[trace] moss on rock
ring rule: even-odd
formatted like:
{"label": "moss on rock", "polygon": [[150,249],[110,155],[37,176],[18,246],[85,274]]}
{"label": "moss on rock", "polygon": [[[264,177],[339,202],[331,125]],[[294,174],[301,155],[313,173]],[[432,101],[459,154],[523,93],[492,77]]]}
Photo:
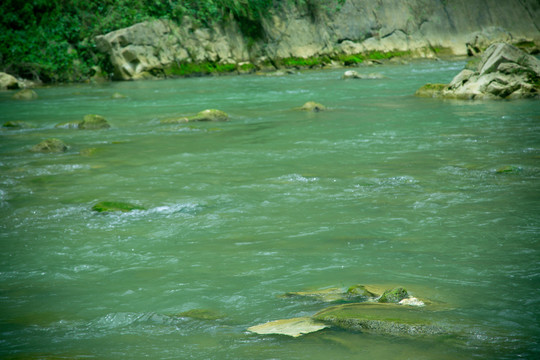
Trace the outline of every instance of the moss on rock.
{"label": "moss on rock", "polygon": [[58,153],[65,152],[68,148],[66,144],[60,140],[55,138],[49,138],[37,144],[31,148],[31,151],[35,152],[52,153]]}
{"label": "moss on rock", "polygon": [[448,84],[442,84],[434,83],[436,84],[428,83],[423,86],[416,91],[415,96],[424,97],[439,97],[441,96],[443,91],[448,88]]}
{"label": "moss on rock", "polygon": [[409,297],[408,293],[405,288],[399,287],[397,288],[393,288],[395,289],[385,291],[381,296],[378,301],[380,303],[398,303],[402,300]]}
{"label": "moss on rock", "polygon": [[300,110],[304,111],[313,112],[318,112],[327,110],[327,108],[323,105],[319,103],[311,101],[307,101],[301,108],[300,106]]}
{"label": "moss on rock", "polygon": [[100,129],[105,129],[110,128],[110,125],[105,118],[99,115],[91,114],[84,116],[83,121],[79,124],[78,128],[81,129],[87,129],[91,130]]}
{"label": "moss on rock", "polygon": [[18,100],[34,100],[38,98],[38,96],[36,92],[30,89],[24,89],[19,91],[12,96],[13,99]]}

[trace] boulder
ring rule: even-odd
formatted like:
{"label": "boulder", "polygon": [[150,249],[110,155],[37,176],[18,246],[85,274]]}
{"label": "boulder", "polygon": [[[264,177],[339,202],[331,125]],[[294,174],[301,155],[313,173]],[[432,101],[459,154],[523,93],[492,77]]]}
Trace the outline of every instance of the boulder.
{"label": "boulder", "polygon": [[36,92],[30,89],[24,89],[19,91],[12,96],[13,99],[18,100],[34,100],[38,98],[38,96]]}
{"label": "boulder", "polygon": [[248,328],[249,331],[259,334],[274,334],[285,335],[293,337],[298,337],[302,335],[318,331],[331,326],[319,321],[315,320],[309,317],[298,317],[289,319],[277,320],[254,326]]}
{"label": "boulder", "polygon": [[490,46],[484,53],[476,69],[465,69],[455,76],[448,86],[441,84],[435,86],[428,84],[416,91],[416,96],[424,96],[459,99],[506,99],[529,98],[540,98],[540,60],[526,53],[514,46],[504,43],[498,43]]}
{"label": "boulder", "polygon": [[81,129],[88,129],[92,130],[99,129],[105,129],[110,128],[110,125],[105,118],[99,115],[91,114],[84,116],[83,121],[78,124],[78,128]]}
{"label": "boulder", "polygon": [[502,42],[511,42],[513,38],[511,34],[506,30],[502,28],[498,27],[488,27],[473,33],[469,35],[469,38],[466,42],[467,53],[470,57],[481,53],[487,49],[491,45],[495,43]]}
{"label": "boulder", "polygon": [[20,85],[17,79],[13,76],[3,72],[0,72],[0,90],[4,90],[19,89]]}
{"label": "boulder", "polygon": [[35,152],[52,153],[59,153],[64,152],[68,149],[67,145],[60,140],[55,138],[51,138],[43,141],[38,144],[37,144],[31,148],[31,151]]}
{"label": "boulder", "polygon": [[325,111],[326,109],[327,108],[323,105],[319,103],[311,101],[308,101],[310,102],[306,102],[301,108],[300,106],[300,110],[311,112],[316,112]]}
{"label": "boulder", "polygon": [[145,210],[143,207],[136,205],[124,202],[118,202],[104,201],[96,204],[92,207],[92,210],[98,212],[127,212],[135,210]]}
{"label": "boulder", "polygon": [[314,315],[313,319],[320,322],[349,331],[371,332],[376,334],[395,335],[401,336],[406,335],[437,335],[450,333],[447,329],[437,325],[437,313],[422,309],[411,307],[405,307],[395,304],[365,303],[354,303],[334,306],[323,310]]}

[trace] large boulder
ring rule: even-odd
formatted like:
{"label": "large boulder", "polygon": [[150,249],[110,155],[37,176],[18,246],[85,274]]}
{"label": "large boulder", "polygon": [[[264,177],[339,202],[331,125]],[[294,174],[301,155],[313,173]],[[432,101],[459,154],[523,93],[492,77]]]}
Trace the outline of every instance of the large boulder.
{"label": "large boulder", "polygon": [[17,89],[21,88],[20,87],[18,80],[13,76],[3,72],[0,72],[0,90]]}
{"label": "large boulder", "polygon": [[484,53],[476,69],[464,69],[447,85],[439,85],[435,88],[427,89],[425,85],[416,92],[416,96],[423,96],[460,99],[506,99],[529,98],[540,98],[540,60],[524,52],[515,46],[504,43],[498,43],[490,46]]}
{"label": "large boulder", "polygon": [[55,138],[51,138],[45,140],[34,146],[31,149],[32,152],[53,153],[61,153],[66,151],[68,147],[67,146],[67,145],[60,140]]}

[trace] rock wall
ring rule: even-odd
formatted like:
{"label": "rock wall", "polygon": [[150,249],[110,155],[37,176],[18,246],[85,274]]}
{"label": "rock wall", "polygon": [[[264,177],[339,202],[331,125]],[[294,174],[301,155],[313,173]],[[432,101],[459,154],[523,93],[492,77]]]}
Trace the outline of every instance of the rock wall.
{"label": "rock wall", "polygon": [[293,6],[288,2],[283,2],[264,18],[262,24],[264,34],[261,40],[248,39],[242,34],[238,25],[232,18],[211,28],[201,28],[186,17],[180,25],[164,20],[142,23],[97,37],[96,42],[99,51],[108,54],[114,69],[114,78],[125,80],[167,75],[170,70],[185,64],[209,63],[220,64],[239,64],[250,62],[258,66],[293,57],[304,58],[328,55],[355,54],[377,51],[409,51],[412,56],[433,57],[440,51],[456,55],[474,54],[499,41],[528,43],[537,48],[540,43],[540,3],[536,0],[347,0],[339,10],[325,7],[322,0],[317,2],[309,1],[320,6]]}

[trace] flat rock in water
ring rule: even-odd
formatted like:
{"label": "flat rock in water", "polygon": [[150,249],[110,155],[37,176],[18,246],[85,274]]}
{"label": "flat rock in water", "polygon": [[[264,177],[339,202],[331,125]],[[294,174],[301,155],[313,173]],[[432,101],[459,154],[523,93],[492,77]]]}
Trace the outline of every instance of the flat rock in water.
{"label": "flat rock in water", "polygon": [[351,331],[373,332],[373,333],[393,335],[434,335],[448,333],[448,331],[435,323],[437,317],[436,312],[423,310],[425,308],[407,307],[395,304],[367,303],[355,303],[335,306],[325,309],[314,315],[314,319],[330,325]]}
{"label": "flat rock in water", "polygon": [[297,317],[299,318],[286,319],[273,321],[258,325],[248,328],[249,331],[259,334],[277,334],[298,337],[302,335],[318,331],[328,327],[329,325],[313,319],[309,317]]}

